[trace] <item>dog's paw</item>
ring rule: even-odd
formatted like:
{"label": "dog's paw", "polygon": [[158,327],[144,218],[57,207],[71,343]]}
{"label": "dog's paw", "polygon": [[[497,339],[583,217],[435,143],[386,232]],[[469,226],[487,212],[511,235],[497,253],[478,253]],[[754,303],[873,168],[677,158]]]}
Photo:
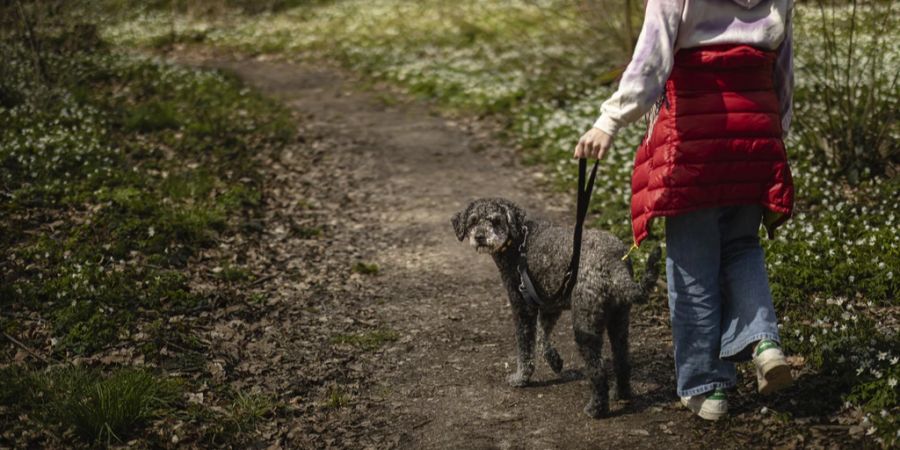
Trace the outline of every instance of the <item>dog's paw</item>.
{"label": "dog's paw", "polygon": [[594,400],[592,400],[585,406],[584,410],[585,414],[595,419],[599,419],[605,417],[609,414],[609,410],[608,405],[602,405],[601,403]]}
{"label": "dog's paw", "polygon": [[517,372],[508,376],[507,380],[510,386],[515,387],[524,387],[528,385],[530,377],[521,373]]}
{"label": "dog's paw", "polygon": [[561,373],[563,369],[564,362],[563,360],[555,348],[549,348],[544,351],[543,355],[545,360],[553,372],[557,374]]}

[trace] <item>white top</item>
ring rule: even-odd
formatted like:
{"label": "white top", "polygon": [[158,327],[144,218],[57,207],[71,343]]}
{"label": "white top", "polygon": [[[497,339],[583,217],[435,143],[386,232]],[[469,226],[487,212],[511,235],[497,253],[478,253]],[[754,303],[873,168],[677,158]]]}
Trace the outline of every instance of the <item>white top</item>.
{"label": "white top", "polygon": [[775,85],[781,106],[782,125],[785,135],[789,129],[792,112],[793,67],[791,14],[793,7],[793,0],[648,0],[642,29],[631,61],[623,73],[618,89],[601,107],[601,115],[593,125],[613,137],[622,127],[635,121],[648,112],[662,93],[673,66],[675,53],[680,49],[719,44],[746,44],[765,49],[776,50]]}

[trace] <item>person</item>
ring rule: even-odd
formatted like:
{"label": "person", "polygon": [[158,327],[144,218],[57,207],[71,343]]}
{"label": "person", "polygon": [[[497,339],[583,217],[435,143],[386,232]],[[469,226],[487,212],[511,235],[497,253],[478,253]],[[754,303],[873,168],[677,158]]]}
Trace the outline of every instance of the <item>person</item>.
{"label": "person", "polygon": [[770,394],[793,383],[782,348],[758,230],[763,223],[771,239],[776,228],[791,216],[794,191],[783,142],[791,124],[792,62],[791,0],[647,0],[645,18],[631,61],[623,73],[617,91],[601,105],[601,116],[577,143],[573,157],[603,159],[619,129],[645,115],[652,121],[635,157],[632,179],[631,213],[635,247],[649,235],[653,218],[665,217],[666,266],[678,394],[685,406],[704,419],[716,420],[728,414],[726,390],[736,385],[736,362],[752,360],[756,367],[759,393]]}

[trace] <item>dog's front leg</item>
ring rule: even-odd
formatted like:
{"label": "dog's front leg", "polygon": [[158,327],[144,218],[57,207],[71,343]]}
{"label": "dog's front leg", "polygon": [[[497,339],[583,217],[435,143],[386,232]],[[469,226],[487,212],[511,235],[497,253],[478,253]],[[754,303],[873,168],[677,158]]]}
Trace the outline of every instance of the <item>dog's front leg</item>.
{"label": "dog's front leg", "polygon": [[516,372],[508,377],[509,384],[514,387],[523,387],[527,385],[534,371],[534,351],[536,332],[537,313],[538,312],[515,300],[511,302],[513,309],[513,316],[515,328],[518,355],[517,358],[517,368]]}
{"label": "dog's front leg", "polygon": [[541,329],[540,332],[539,341],[541,344],[541,349],[545,360],[554,373],[558,374],[562,371],[563,365],[563,360],[554,346],[551,339],[551,335],[554,327],[562,312],[554,311],[556,312],[540,312],[538,318]]}

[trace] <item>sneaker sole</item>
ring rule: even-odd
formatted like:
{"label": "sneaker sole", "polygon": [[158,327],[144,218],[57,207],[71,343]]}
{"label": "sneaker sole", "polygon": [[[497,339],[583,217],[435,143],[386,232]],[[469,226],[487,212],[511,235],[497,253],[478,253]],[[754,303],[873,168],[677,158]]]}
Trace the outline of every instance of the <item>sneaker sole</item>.
{"label": "sneaker sole", "polygon": [[682,398],[681,401],[682,405],[700,417],[706,420],[712,421],[716,421],[728,414],[727,411],[716,410],[702,407],[698,410],[695,410],[690,407],[689,403]]}
{"label": "sneaker sole", "polygon": [[764,377],[759,383],[758,392],[763,395],[770,395],[791,385],[793,381],[790,366],[784,361],[779,359],[767,362],[761,368]]}
{"label": "sneaker sole", "polygon": [[727,412],[711,410],[701,408],[697,415],[702,418],[706,420],[712,421],[716,421],[725,416]]}

